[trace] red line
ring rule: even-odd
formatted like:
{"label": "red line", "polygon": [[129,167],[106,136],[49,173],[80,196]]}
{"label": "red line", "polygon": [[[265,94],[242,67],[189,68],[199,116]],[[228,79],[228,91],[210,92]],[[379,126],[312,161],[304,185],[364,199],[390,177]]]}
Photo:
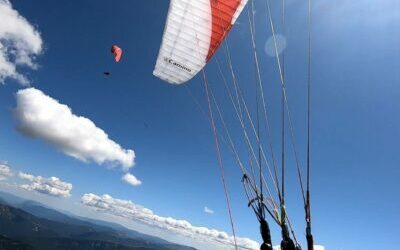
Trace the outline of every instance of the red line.
{"label": "red line", "polygon": [[238,246],[237,245],[235,229],[233,219],[232,212],[230,204],[229,196],[226,183],[225,176],[225,172],[222,160],[219,144],[217,129],[216,128],[210,99],[208,87],[208,81],[204,70],[202,70],[205,88],[206,93],[207,97],[209,111],[210,119],[214,135],[215,143],[215,147],[217,155],[218,160],[218,164],[220,168],[222,181],[223,183],[226,201],[228,209],[234,240],[236,250],[238,250]]}

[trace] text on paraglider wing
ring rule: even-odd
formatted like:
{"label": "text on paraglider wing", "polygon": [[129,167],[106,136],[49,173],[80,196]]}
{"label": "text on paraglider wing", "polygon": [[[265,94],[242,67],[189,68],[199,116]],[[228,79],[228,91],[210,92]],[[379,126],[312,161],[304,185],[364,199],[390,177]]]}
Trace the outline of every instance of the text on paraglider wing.
{"label": "text on paraglider wing", "polygon": [[191,72],[193,72],[191,71],[193,70],[188,67],[181,64],[170,58],[165,57],[164,60],[166,63],[176,66],[176,67],[186,71],[190,73]]}

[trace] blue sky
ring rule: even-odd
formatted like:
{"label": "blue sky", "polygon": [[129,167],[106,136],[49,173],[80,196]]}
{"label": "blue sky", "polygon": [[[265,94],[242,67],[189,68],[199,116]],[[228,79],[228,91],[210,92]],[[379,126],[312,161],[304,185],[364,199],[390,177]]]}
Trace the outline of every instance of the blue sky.
{"label": "blue sky", "polygon": [[[37,57],[38,69],[33,71],[25,67],[19,69],[31,82],[31,86],[71,108],[73,113],[90,119],[124,149],[134,149],[136,165],[130,171],[143,182],[140,186],[133,187],[121,181],[122,171],[118,168],[104,167],[92,162],[86,163],[68,156],[45,142],[27,137],[17,131],[11,110],[16,106],[16,92],[23,87],[11,78],[0,85],[0,161],[6,161],[14,170],[47,177],[55,176],[73,185],[72,195],[68,200],[74,204],[85,193],[108,194],[118,199],[130,200],[152,210],[159,215],[188,220],[191,224],[231,232],[209,123],[188,93],[188,89],[207,110],[201,76],[196,77],[185,86],[171,86],[155,78],[152,73],[160,44],[169,2],[157,0],[112,2],[101,0],[95,1],[30,1],[14,0],[11,5],[39,31],[43,42],[43,52]],[[312,146],[312,198],[313,226],[316,242],[334,250],[371,249],[390,249],[394,246],[398,228],[400,201],[397,197],[400,157],[398,153],[400,96],[400,48],[400,3],[395,0],[370,1],[362,0],[352,3],[342,0],[333,2],[320,0],[313,3],[312,77],[313,81]],[[287,46],[285,50],[288,95],[293,115],[299,151],[303,166],[305,161],[307,47],[306,4],[299,1],[287,1]],[[270,104],[275,146],[279,150],[280,96],[276,60],[264,53],[264,45],[271,34],[267,24],[264,2],[256,0],[257,41],[267,99]],[[234,219],[238,235],[260,241],[256,219],[248,208],[240,181],[241,173],[224,148],[225,166]],[[239,81],[248,95],[254,88],[254,66],[252,62],[250,35],[245,11],[228,37]],[[304,235],[304,214],[291,151],[288,146],[288,160],[287,205],[299,238]],[[216,70],[215,61],[211,61],[206,69],[210,82],[231,124],[236,123]],[[114,64],[108,50],[114,42],[125,50],[120,64]],[[280,234],[277,226],[272,226],[274,243],[278,243]],[[279,8],[274,1],[274,19],[279,20]],[[203,212],[205,205],[216,212],[212,215]],[[111,77],[105,77],[102,71],[112,71]]]}

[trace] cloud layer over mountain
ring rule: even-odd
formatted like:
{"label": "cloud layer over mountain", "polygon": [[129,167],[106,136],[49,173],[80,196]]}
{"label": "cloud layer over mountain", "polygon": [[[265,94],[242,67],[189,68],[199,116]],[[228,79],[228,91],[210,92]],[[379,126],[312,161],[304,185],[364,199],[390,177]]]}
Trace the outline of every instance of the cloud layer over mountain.
{"label": "cloud layer over mountain", "polygon": [[19,172],[18,177],[30,183],[24,184],[19,187],[29,191],[34,191],[45,194],[58,197],[67,197],[71,196],[71,191],[73,187],[72,183],[62,182],[59,178],[55,177],[46,178],[39,176],[34,176],[23,172]]}
{"label": "cloud layer over mountain", "polygon": [[[81,203],[96,210],[124,218],[135,220],[146,224],[152,226],[166,230],[199,240],[219,242],[218,243],[230,246],[234,246],[234,239],[225,232],[214,230],[216,229],[209,229],[205,227],[199,227],[191,225],[188,221],[175,219],[170,217],[164,217],[156,215],[151,210],[127,200],[116,199],[108,195],[99,196],[91,193],[89,193],[82,196]],[[259,249],[259,243],[247,238],[237,238],[238,247],[245,249]]]}

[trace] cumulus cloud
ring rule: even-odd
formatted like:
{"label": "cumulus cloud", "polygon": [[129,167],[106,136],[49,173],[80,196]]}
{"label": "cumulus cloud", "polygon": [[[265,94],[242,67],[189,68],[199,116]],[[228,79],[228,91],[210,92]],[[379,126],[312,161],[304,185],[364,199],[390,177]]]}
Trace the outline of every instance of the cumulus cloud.
{"label": "cumulus cloud", "polygon": [[6,180],[9,177],[13,176],[13,173],[10,167],[5,163],[0,163],[0,181]]}
{"label": "cumulus cloud", "polygon": [[[314,250],[325,250],[325,247],[320,245],[314,245]],[[281,250],[281,247],[279,246],[274,246],[273,249],[276,250]]]}
{"label": "cumulus cloud", "polygon": [[24,184],[19,187],[29,191],[35,191],[40,193],[49,195],[57,197],[67,197],[71,196],[72,187],[73,187],[71,183],[63,182],[59,178],[55,177],[46,178],[39,176],[34,176],[30,174],[19,172],[18,177],[30,183]]}
{"label": "cumulus cloud", "polygon": [[204,212],[208,214],[214,214],[214,211],[206,206],[205,208],[204,206]]}
{"label": "cumulus cloud", "polygon": [[70,108],[66,105],[60,103],[56,100],[37,89],[33,88],[26,88],[28,89],[19,90],[16,95],[17,106],[15,109],[15,116],[18,122],[18,130],[24,134],[44,141],[54,146],[66,154],[70,156],[85,162],[93,161],[100,165],[104,164],[108,164],[113,166],[117,165],[121,166],[124,171],[128,171],[134,164],[135,154],[133,150],[129,150],[124,149],[118,144],[109,138],[107,134],[101,129],[96,126],[92,121],[87,118],[73,114]]}
{"label": "cumulus cloud", "polygon": [[39,31],[14,9],[8,0],[0,0],[0,15],[1,19],[0,26],[0,84],[5,82],[6,77],[16,80],[22,84],[26,85],[29,84],[29,80],[23,75],[17,71],[17,66],[25,66],[36,70],[35,57],[41,53],[42,49],[42,41]]}
{"label": "cumulus cloud", "polygon": [[[191,225],[187,220],[179,220],[169,217],[164,217],[154,214],[151,210],[127,200],[116,199],[108,195],[99,196],[91,193],[82,196],[81,200],[82,204],[102,212],[129,219],[138,221],[148,225],[167,230],[171,232],[195,239],[200,240],[217,242],[229,246],[234,246],[234,239],[225,232],[214,230],[216,229],[209,229],[205,227],[199,227]],[[245,238],[237,238],[238,247],[242,249],[259,249],[259,244],[251,239]]]}
{"label": "cumulus cloud", "polygon": [[142,182],[133,175],[129,173],[126,173],[122,178],[123,181],[130,185],[134,186],[138,186],[142,184]]}

